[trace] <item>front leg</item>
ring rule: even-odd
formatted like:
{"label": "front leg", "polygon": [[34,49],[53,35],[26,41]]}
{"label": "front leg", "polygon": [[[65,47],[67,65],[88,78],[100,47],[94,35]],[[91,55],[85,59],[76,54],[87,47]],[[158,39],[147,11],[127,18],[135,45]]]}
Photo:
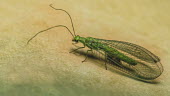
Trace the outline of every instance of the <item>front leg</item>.
{"label": "front leg", "polygon": [[[69,52],[70,53],[71,53],[80,49],[85,48],[85,44],[83,47],[80,47],[74,50]],[[73,45],[74,45],[74,44],[73,43]]]}

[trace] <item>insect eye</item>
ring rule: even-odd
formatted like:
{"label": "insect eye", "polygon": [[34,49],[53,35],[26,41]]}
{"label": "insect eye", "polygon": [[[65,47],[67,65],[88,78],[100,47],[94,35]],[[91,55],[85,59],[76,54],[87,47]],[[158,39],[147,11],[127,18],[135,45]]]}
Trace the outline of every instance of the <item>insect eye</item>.
{"label": "insect eye", "polygon": [[72,40],[72,41],[77,43],[79,41],[77,40]]}

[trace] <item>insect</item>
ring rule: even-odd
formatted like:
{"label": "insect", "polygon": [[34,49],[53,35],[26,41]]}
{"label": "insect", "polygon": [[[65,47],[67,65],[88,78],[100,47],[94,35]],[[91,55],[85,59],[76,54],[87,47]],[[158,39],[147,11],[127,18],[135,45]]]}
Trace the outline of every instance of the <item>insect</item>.
{"label": "insect", "polygon": [[88,55],[87,57],[88,52],[93,51],[95,50],[96,52],[104,57],[105,63],[105,67],[107,71],[107,64],[108,62],[115,67],[126,73],[137,77],[138,78],[148,80],[152,80],[158,77],[162,74],[163,70],[163,67],[161,63],[160,64],[160,60],[158,57],[148,50],[138,45],[131,43],[122,41],[112,40],[107,40],[90,37],[82,37],[78,35],[75,34],[75,31],[72,19],[69,13],[66,11],[62,9],[56,9],[51,5],[49,6],[56,10],[65,12],[69,17],[71,22],[72,28],[72,33],[71,31],[67,26],[61,25],[54,26],[36,33],[33,37],[28,40],[27,44],[29,44],[30,41],[39,34],[53,28],[59,27],[63,27],[67,29],[68,31],[73,37],[72,41],[76,44],[80,42],[81,43],[85,46],[81,47],[80,47],[70,52],[73,52],[86,47],[90,48],[87,50],[85,59],[81,62],[83,62],[87,59]]}

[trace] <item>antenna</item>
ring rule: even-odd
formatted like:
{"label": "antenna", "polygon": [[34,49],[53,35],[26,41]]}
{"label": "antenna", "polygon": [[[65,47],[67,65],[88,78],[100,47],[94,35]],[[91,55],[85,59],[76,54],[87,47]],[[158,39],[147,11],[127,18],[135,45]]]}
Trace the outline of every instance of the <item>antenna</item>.
{"label": "antenna", "polygon": [[72,33],[67,26],[63,25],[58,25],[48,28],[44,30],[40,31],[37,33],[31,38],[27,41],[27,46],[29,43],[29,42],[39,34],[54,28],[57,27],[63,27],[67,29],[73,37],[76,36],[75,33],[75,31],[72,19],[69,13],[65,10],[61,9],[57,9],[52,6],[52,4],[49,5],[49,6],[54,9],[57,10],[64,11],[66,14],[67,12],[67,14],[69,17],[71,21],[72,27],[74,34],[72,34]]}
{"label": "antenna", "polygon": [[75,33],[75,31],[72,19],[70,14],[65,10],[61,9],[57,9],[52,6],[52,4],[48,5],[55,10],[57,10],[64,11],[69,17],[71,21],[72,26],[75,37],[76,36]]}
{"label": "antenna", "polygon": [[27,44],[28,46],[29,42],[39,34],[43,32],[47,31],[56,27],[64,27],[70,32],[73,37],[74,37],[74,36],[69,29],[69,28],[63,25],[56,25],[58,26],[54,26],[41,31],[40,31],[33,36],[33,37],[28,40]]}

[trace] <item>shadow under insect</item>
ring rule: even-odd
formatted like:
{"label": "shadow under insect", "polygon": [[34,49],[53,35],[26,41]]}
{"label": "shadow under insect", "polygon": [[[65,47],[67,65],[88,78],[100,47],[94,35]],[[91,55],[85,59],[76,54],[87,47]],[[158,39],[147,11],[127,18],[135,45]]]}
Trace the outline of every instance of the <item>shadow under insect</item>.
{"label": "shadow under insect", "polygon": [[[106,61],[107,65],[110,65],[107,70],[113,72],[127,77],[130,78],[140,81],[147,83],[155,84],[160,83],[154,80],[148,80],[144,78],[142,80],[142,76],[139,75],[136,71],[137,70],[135,70],[128,65],[130,64],[127,64],[119,59],[118,58],[114,58],[112,59],[118,62],[120,62],[120,65],[116,64],[112,61],[108,59],[109,57],[109,56],[105,58],[99,54],[98,55],[97,51],[88,52],[88,55],[86,51],[82,50],[77,50],[71,53],[81,55],[83,55],[85,59],[86,57],[87,55],[87,59],[85,61],[88,62],[86,61],[94,62],[94,64],[98,66],[103,68],[105,71],[105,63]],[[76,49],[71,49],[71,51],[75,50]],[[83,62],[84,60],[84,59],[82,60]],[[131,66],[133,66],[132,64]]]}

